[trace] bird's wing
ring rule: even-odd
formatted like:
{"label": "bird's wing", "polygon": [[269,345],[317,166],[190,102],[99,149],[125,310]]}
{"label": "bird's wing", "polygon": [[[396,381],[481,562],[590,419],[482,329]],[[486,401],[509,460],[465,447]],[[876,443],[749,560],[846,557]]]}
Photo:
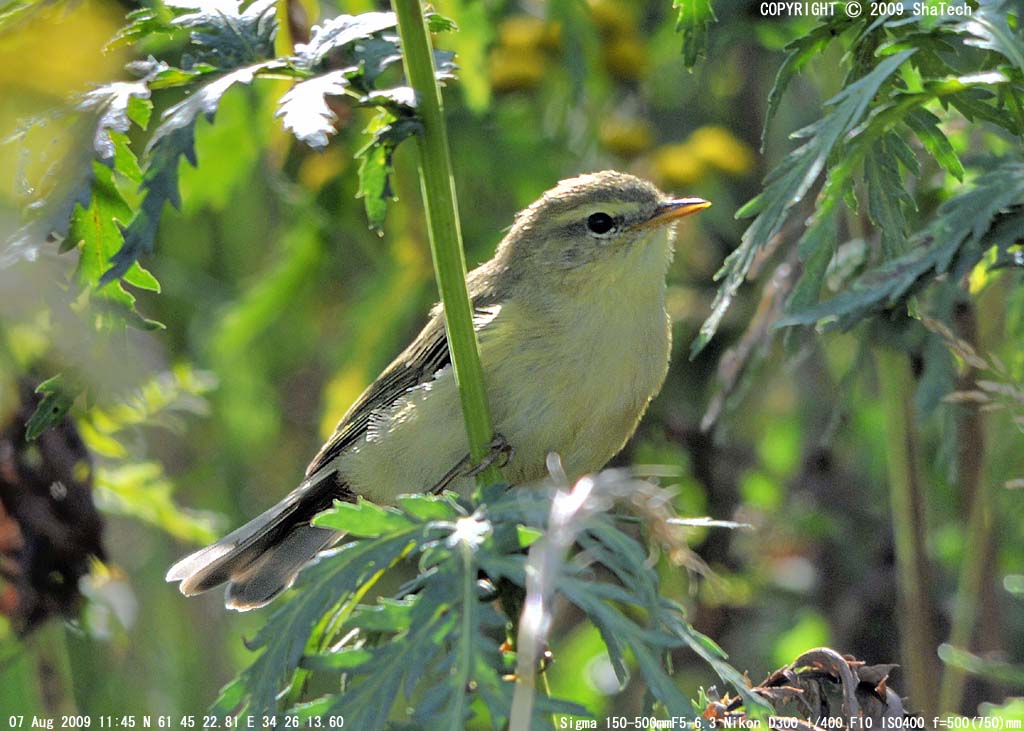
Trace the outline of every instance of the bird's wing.
{"label": "bird's wing", "polygon": [[[361,395],[342,418],[334,433],[322,447],[306,470],[307,478],[322,469],[354,443],[363,438],[374,413],[385,410],[410,390],[432,380],[436,373],[451,363],[442,312],[438,310],[410,346],[388,366],[376,380]],[[487,296],[476,298],[474,313],[475,328],[478,332],[495,318],[500,310]]]}
{"label": "bird's wing", "polygon": [[435,315],[405,351],[393,361],[353,404],[342,418],[334,433],[322,447],[306,470],[307,477],[327,465],[347,448],[364,436],[374,412],[385,409],[410,390],[432,379],[435,373],[450,363],[447,339],[442,318]]}

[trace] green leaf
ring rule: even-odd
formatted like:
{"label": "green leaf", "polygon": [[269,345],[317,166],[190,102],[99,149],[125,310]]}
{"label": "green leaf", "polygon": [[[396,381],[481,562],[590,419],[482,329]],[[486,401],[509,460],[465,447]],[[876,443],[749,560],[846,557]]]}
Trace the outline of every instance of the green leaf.
{"label": "green leaf", "polygon": [[947,665],[959,668],[975,676],[1008,686],[1018,687],[1024,685],[1024,666],[1016,665],[996,660],[982,658],[967,651],[955,647],[949,644],[942,644],[938,650],[939,658]]}
{"label": "green leaf", "polygon": [[296,138],[313,148],[319,150],[326,148],[330,137],[337,131],[334,125],[338,118],[326,102],[326,96],[339,96],[344,95],[349,84],[347,76],[351,69],[342,69],[299,82],[294,86],[281,98],[276,116],[282,119],[283,127],[294,134]]}
{"label": "green leaf", "polygon": [[676,25],[676,31],[682,35],[682,47],[683,61],[687,68],[693,68],[699,58],[705,54],[707,49],[710,24],[717,20],[710,0],[673,0],[673,8],[679,10]]}
{"label": "green leaf", "polygon": [[761,148],[763,152],[769,125],[774,118],[786,90],[791,80],[806,64],[811,59],[819,55],[835,36],[831,24],[825,23],[814,28],[807,34],[799,37],[787,45],[784,49],[788,54],[777,74],[768,98],[767,109],[761,135]]}
{"label": "green leaf", "polygon": [[382,228],[387,208],[387,202],[394,198],[389,177],[393,172],[393,155],[398,144],[406,138],[421,131],[421,122],[410,117],[396,118],[390,110],[381,110],[368,127],[366,131],[372,134],[372,140],[355,154],[360,159],[359,172],[359,190],[356,196],[363,198],[370,228],[378,231]]}
{"label": "green leaf", "polygon": [[414,595],[399,600],[383,598],[376,605],[365,607],[360,607],[349,622],[342,628],[342,632],[347,632],[358,627],[362,632],[387,632],[396,633],[408,630],[412,622],[412,609],[418,597]]}
{"label": "green leaf", "polygon": [[543,536],[543,531],[528,526],[518,525],[516,527],[518,543],[521,548],[527,548]]}
{"label": "green leaf", "polygon": [[135,185],[141,184],[143,174],[135,154],[131,149],[128,135],[116,132],[111,132],[110,137],[114,145],[113,170]]}
{"label": "green leaf", "polygon": [[1020,71],[1024,73],[1024,31],[1021,27],[1022,16],[1018,6],[1016,18],[1016,30],[1011,28],[1007,12],[1012,5],[1004,0],[979,0],[977,9],[964,21],[957,26],[957,30],[971,37],[964,41],[968,45],[992,50],[1002,55]]}
{"label": "green leaf", "polygon": [[173,11],[180,14],[171,21],[172,25],[189,31],[189,49],[184,57],[186,67],[201,63],[207,63],[219,69],[232,69],[270,58],[274,55],[274,40],[277,30],[276,12],[277,0],[253,0],[242,11],[243,0],[224,0],[212,4],[204,0],[174,0]]}
{"label": "green leaf", "polygon": [[194,142],[195,125],[200,114],[212,122],[221,98],[235,84],[251,84],[258,73],[276,67],[275,62],[264,62],[232,71],[203,86],[189,97],[166,111],[149,144],[148,151],[149,157],[141,187],[143,197],[139,209],[123,231],[123,244],[110,259],[111,265],[101,278],[100,284],[105,285],[124,276],[142,255],[152,253],[165,204],[180,210],[181,202],[178,184],[178,166],[182,156],[193,166],[197,165]]}
{"label": "green leaf", "polygon": [[428,12],[424,15],[427,22],[429,32],[433,33],[454,32],[459,30],[458,25],[451,19],[436,12]]}
{"label": "green leaf", "polygon": [[128,117],[135,125],[141,129],[147,129],[151,117],[152,109],[152,103],[148,96],[136,95],[131,95],[128,100],[125,112]]}
{"label": "green leaf", "polygon": [[944,169],[961,182],[965,172],[961,162],[948,139],[939,127],[940,119],[926,109],[915,109],[908,114],[906,118],[907,125],[914,133],[928,151]]}
{"label": "green leaf", "polygon": [[790,312],[777,323],[777,327],[814,324],[827,320],[847,329],[871,313],[894,306],[933,277],[946,274],[956,262],[954,275],[958,278],[968,272],[980,260],[985,249],[995,245],[1003,249],[1013,245],[1024,230],[1024,214],[1019,207],[1024,205],[1024,161],[1011,158],[998,162],[992,170],[977,179],[973,188],[945,202],[929,227],[915,238],[915,246],[905,254],[882,264],[859,277],[846,291],[822,303]]}
{"label": "green leaf", "polygon": [[74,383],[62,374],[58,374],[39,384],[35,391],[43,396],[36,409],[26,424],[26,439],[31,442],[38,438],[44,431],[62,422],[67,413],[82,390],[81,386]]}
{"label": "green leaf", "polygon": [[394,29],[397,25],[397,18],[393,12],[366,12],[355,16],[342,14],[326,20],[322,25],[313,27],[310,42],[296,46],[296,51],[302,65],[310,69],[319,67],[329,55],[359,41],[364,41],[383,31]]}
{"label": "green leaf", "polygon": [[[247,712],[257,717],[277,712],[277,699],[283,683],[292,675],[304,653],[310,636],[310,628],[315,627],[323,616],[351,598],[351,593],[382,570],[389,567],[409,550],[410,542],[415,543],[421,526],[414,524],[409,528],[382,537],[345,545],[321,557],[319,562],[305,569],[298,579],[298,594],[277,609],[250,644],[251,649],[264,648],[262,653],[239,677],[242,694],[233,683],[224,689],[211,710],[219,714],[229,714],[248,700]],[[347,709],[345,721],[355,728],[364,728],[351,723]]]}
{"label": "green leaf", "polygon": [[422,521],[451,521],[460,517],[460,513],[455,507],[449,497],[442,495],[408,494],[410,495],[400,495],[397,499],[398,506],[408,514]]}
{"label": "green leaf", "polygon": [[[109,136],[112,131],[123,134],[128,132],[133,122],[133,117],[137,120],[148,120],[148,114],[145,110],[151,108],[149,100],[151,92],[144,80],[135,82],[115,82],[101,86],[83,95],[77,110],[97,115],[97,119],[93,141],[93,148],[98,159],[108,164],[113,162],[115,150],[114,143]],[[147,126],[136,121],[139,127]]]}
{"label": "green leaf", "polygon": [[177,33],[183,35],[185,30],[175,27],[172,23],[174,15],[169,5],[164,3],[156,3],[152,6],[133,10],[125,16],[127,22],[106,45],[105,50],[109,52],[130,44],[141,42],[154,36]]}
{"label": "green leaf", "polygon": [[[95,472],[96,499],[101,508],[107,513],[131,517],[158,528],[170,535],[182,540],[198,544],[207,544],[215,540],[219,533],[219,525],[213,514],[188,511],[176,504],[173,499],[174,485],[168,478],[161,464],[154,462],[141,462],[112,467],[100,466]],[[87,444],[93,444],[94,435],[87,429],[82,430]]]}
{"label": "green leaf", "polygon": [[889,133],[869,149],[864,160],[865,179],[868,201],[868,215],[880,233],[883,251],[887,258],[893,258],[906,250],[907,226],[904,209],[914,209],[915,205],[905,186],[899,163],[900,159],[895,149],[903,143],[897,134]]}
{"label": "green leaf", "polygon": [[373,652],[366,650],[351,648],[345,648],[337,652],[305,656],[301,662],[301,667],[312,670],[321,671],[340,671],[356,669],[374,658]]}
{"label": "green leaf", "polygon": [[[127,325],[146,330],[162,327],[159,323],[145,319],[135,309],[136,298],[118,282],[102,288],[100,282],[109,260],[121,246],[121,234],[118,223],[131,217],[131,209],[116,186],[111,170],[97,162],[94,166],[94,179],[92,196],[88,209],[78,208],[74,214],[66,243],[73,247],[78,245],[80,252],[75,278],[77,283],[97,304],[103,326],[122,328]],[[159,291],[159,282],[136,263],[126,274],[125,281],[145,289]]]}
{"label": "green leaf", "polygon": [[832,215],[817,216],[799,243],[808,251],[804,259],[804,269],[786,305],[787,311],[803,309],[817,303],[830,264],[836,251],[836,238],[835,223]]}
{"label": "green leaf", "polygon": [[757,255],[779,231],[787,219],[791,208],[803,198],[822,172],[836,145],[863,120],[877,92],[895,71],[913,54],[913,49],[882,59],[872,71],[846,87],[826,103],[827,114],[813,125],[793,135],[808,140],[768,174],[762,194],[740,211],[744,215],[758,214],[745,233],[740,245],[726,260],[715,278],[723,280],[712,305],[712,312],[703,325],[690,350],[691,358],[695,357],[706,345],[714,334]]}
{"label": "green leaf", "polygon": [[342,531],[350,535],[362,537],[376,537],[386,533],[409,528],[413,524],[408,517],[395,509],[380,507],[361,498],[357,504],[335,501],[333,508],[318,515],[311,521],[317,526]]}

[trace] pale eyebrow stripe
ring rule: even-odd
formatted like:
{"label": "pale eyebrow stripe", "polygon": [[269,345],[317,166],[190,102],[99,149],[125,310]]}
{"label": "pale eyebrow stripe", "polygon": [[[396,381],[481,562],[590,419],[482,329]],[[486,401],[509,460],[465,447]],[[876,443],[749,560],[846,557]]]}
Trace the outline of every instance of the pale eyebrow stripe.
{"label": "pale eyebrow stripe", "polygon": [[624,205],[620,202],[616,203],[604,203],[596,202],[583,208],[576,208],[563,211],[550,216],[550,225],[562,227],[584,220],[593,213],[602,212],[606,213],[617,219],[621,219],[637,208],[636,206]]}

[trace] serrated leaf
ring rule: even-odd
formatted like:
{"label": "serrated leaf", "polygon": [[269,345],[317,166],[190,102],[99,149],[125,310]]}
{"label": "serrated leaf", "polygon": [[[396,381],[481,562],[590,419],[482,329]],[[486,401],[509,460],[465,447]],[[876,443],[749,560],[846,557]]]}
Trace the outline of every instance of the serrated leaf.
{"label": "serrated leaf", "polygon": [[393,12],[367,12],[355,16],[345,14],[339,15],[326,21],[322,25],[313,27],[310,42],[296,46],[296,53],[302,64],[310,68],[318,67],[331,53],[342,49],[356,41],[369,39],[375,34],[397,27],[397,18]]}
{"label": "serrated leaf", "polygon": [[348,87],[347,75],[355,69],[342,69],[299,82],[288,91],[281,99],[275,116],[281,118],[284,128],[294,134],[298,140],[317,150],[325,149],[331,136],[336,133],[335,124],[337,117],[325,100],[327,96],[342,96]]}
{"label": "serrated leaf", "polygon": [[376,537],[386,533],[406,529],[413,525],[407,516],[394,509],[381,507],[360,498],[357,504],[335,501],[333,508],[318,515],[312,521],[313,525],[345,532],[350,535],[362,537]]}
{"label": "serrated leaf", "polygon": [[110,132],[110,138],[114,145],[113,169],[128,180],[137,185],[141,183],[143,174],[136,155],[131,149],[127,135],[116,132]]}
{"label": "serrated leaf", "polygon": [[155,276],[136,262],[123,278],[124,282],[138,288],[157,293],[161,293],[161,286]]}
{"label": "serrated leaf", "polygon": [[125,112],[128,118],[137,126],[141,129],[147,129],[151,117],[152,109],[152,102],[150,98],[137,95],[131,95],[128,100]]}
{"label": "serrated leaf", "polygon": [[832,320],[839,328],[848,328],[870,313],[895,305],[931,277],[945,274],[956,260],[956,276],[962,276],[980,260],[985,249],[993,245],[1008,246],[1014,244],[1015,238],[991,240],[989,234],[1000,226],[1000,215],[1007,215],[1014,225],[1005,231],[1018,231],[1024,217],[1016,207],[1024,206],[1024,160],[1008,159],[999,162],[993,170],[978,178],[973,188],[945,202],[929,227],[915,238],[916,246],[906,254],[886,262],[862,275],[845,291],[825,302],[789,313],[777,323],[777,327],[813,324]]}
{"label": "serrated leaf", "polygon": [[170,23],[174,26],[188,30],[190,43],[187,53],[183,56],[185,68],[200,63],[207,63],[219,69],[231,69],[268,59],[274,55],[273,41],[277,31],[276,0],[254,0],[243,8],[241,0],[218,0],[212,3],[205,0],[172,0],[165,3],[178,14]]}
{"label": "serrated leaf", "polygon": [[336,652],[313,655],[303,657],[301,661],[301,667],[312,670],[333,672],[357,669],[374,658],[373,653],[367,650],[351,648],[345,648]]}
{"label": "serrated leaf", "polygon": [[890,133],[869,149],[864,159],[864,170],[868,201],[867,212],[880,234],[884,255],[888,258],[894,258],[906,250],[907,226],[903,208],[914,209],[914,202],[906,189],[895,149],[901,142],[897,134]]}
{"label": "serrated leaf", "polygon": [[1024,34],[1021,27],[1022,16],[1018,6],[1016,18],[1016,30],[1010,27],[1008,16],[1009,3],[1004,0],[979,0],[977,9],[972,12],[969,17],[957,26],[957,30],[970,36],[964,43],[969,45],[992,50],[1002,55],[1020,71],[1024,73]]}
{"label": "serrated leaf", "polygon": [[410,515],[424,521],[449,521],[459,518],[460,514],[452,504],[450,499],[442,495],[408,494],[410,495],[401,495],[397,498],[397,502],[401,509]]}
{"label": "serrated leaf", "polygon": [[[305,651],[311,628],[327,613],[351,596],[351,592],[380,571],[390,566],[409,550],[409,543],[415,539],[415,528],[380,538],[349,544],[320,557],[319,562],[307,568],[298,579],[299,592],[289,601],[278,608],[250,644],[253,649],[264,648],[262,653],[239,677],[243,693],[238,693],[234,684],[227,686],[214,704],[213,711],[222,714],[229,714],[248,700],[247,711],[256,717],[276,712],[278,695],[285,680],[292,675]],[[346,722],[350,722],[349,714],[345,712]]]}
{"label": "serrated leaf", "polygon": [[277,62],[264,62],[232,71],[203,86],[191,96],[166,111],[148,146],[148,160],[141,187],[143,199],[135,215],[123,230],[123,244],[110,259],[111,266],[102,276],[100,284],[105,285],[124,276],[140,257],[153,251],[160,220],[166,203],[180,210],[181,203],[178,185],[178,165],[182,157],[195,167],[197,163],[194,141],[195,124],[200,114],[212,121],[221,98],[235,84],[250,85],[259,72],[278,66]]}
{"label": "serrated leaf", "polygon": [[965,172],[962,164],[948,139],[939,127],[940,119],[926,109],[915,109],[906,116],[906,124],[914,133],[922,144],[943,168],[961,182]]}
{"label": "serrated leaf", "polygon": [[673,0],[673,8],[678,10],[676,30],[682,37],[682,50],[684,65],[688,68],[692,68],[700,57],[706,53],[710,24],[717,20],[710,0]]}
{"label": "serrated leaf", "polygon": [[451,19],[436,12],[427,12],[425,17],[429,32],[433,33],[454,32],[459,30],[458,25]]}
{"label": "serrated leaf", "polygon": [[172,33],[176,31],[185,32],[177,29],[172,25],[173,14],[166,4],[158,3],[151,7],[146,7],[130,11],[125,17],[127,22],[106,45],[105,50],[109,52],[130,44],[140,42],[152,36]]}
{"label": "serrated leaf", "polygon": [[81,387],[62,374],[58,374],[40,383],[35,392],[42,395],[40,402],[26,424],[26,440],[33,441],[39,437],[44,431],[60,423],[65,417],[76,399],[82,391]]}
{"label": "serrated leaf", "polygon": [[390,177],[393,172],[393,154],[398,144],[406,138],[420,132],[421,124],[417,119],[405,117],[396,119],[390,111],[382,110],[367,129],[373,135],[371,141],[356,153],[356,157],[360,159],[359,174],[359,190],[356,196],[363,198],[370,228],[378,231],[382,228],[387,208],[387,202],[394,198],[391,187]]}
{"label": "serrated leaf", "polygon": [[804,268],[799,280],[788,300],[786,307],[787,311],[803,309],[818,302],[825,277],[836,250],[836,238],[834,221],[831,215],[817,217],[800,240],[806,251],[802,258],[804,262]]}
{"label": "serrated leaf", "polygon": [[[93,141],[93,147],[96,157],[109,165],[113,162],[115,151],[114,143],[110,137],[110,132],[127,133],[132,125],[132,118],[129,111],[138,118],[141,113],[139,104],[144,105],[152,93],[144,80],[135,82],[115,82],[101,86],[85,94],[77,106],[78,110],[96,114],[97,120]],[[133,98],[137,102],[132,105]]]}
{"label": "serrated leaf", "polygon": [[761,135],[761,148],[763,152],[769,125],[774,118],[782,98],[792,79],[806,64],[810,59],[820,54],[824,47],[835,37],[830,24],[826,23],[813,28],[809,33],[794,40],[783,49],[788,54],[778,71],[768,98],[767,109]]}
{"label": "serrated leaf", "polygon": [[803,198],[822,172],[836,145],[863,120],[874,96],[891,75],[914,53],[910,50],[885,58],[869,73],[849,85],[826,103],[827,113],[820,121],[798,132],[795,136],[807,138],[806,142],[769,173],[762,193],[756,198],[757,203],[743,207],[746,214],[757,213],[757,217],[745,232],[739,247],[729,255],[716,277],[723,280],[712,305],[712,312],[702,326],[690,349],[691,358],[695,357],[712,338],[751,266],[757,253],[776,235],[786,221],[791,208]]}
{"label": "serrated leaf", "polygon": [[[116,186],[111,170],[97,162],[95,166],[95,180],[90,204],[87,210],[79,207],[74,214],[66,243],[80,248],[79,259],[75,275],[76,282],[83,290],[88,291],[102,327],[120,329],[126,326],[147,330],[162,328],[162,324],[142,317],[135,309],[136,298],[118,282],[101,288],[99,282],[110,258],[122,244],[118,222],[131,217],[131,209]],[[143,288],[159,291],[159,284],[155,278],[136,263],[126,274],[125,280]]]}

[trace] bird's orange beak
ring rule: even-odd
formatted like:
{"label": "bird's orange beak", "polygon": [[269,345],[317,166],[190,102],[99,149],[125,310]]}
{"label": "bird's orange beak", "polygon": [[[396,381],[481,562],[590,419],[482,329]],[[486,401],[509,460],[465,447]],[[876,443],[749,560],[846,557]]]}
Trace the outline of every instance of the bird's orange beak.
{"label": "bird's orange beak", "polygon": [[682,198],[669,201],[658,206],[652,217],[638,225],[638,227],[659,227],[672,223],[681,218],[707,208],[712,205],[709,201],[699,198]]}

